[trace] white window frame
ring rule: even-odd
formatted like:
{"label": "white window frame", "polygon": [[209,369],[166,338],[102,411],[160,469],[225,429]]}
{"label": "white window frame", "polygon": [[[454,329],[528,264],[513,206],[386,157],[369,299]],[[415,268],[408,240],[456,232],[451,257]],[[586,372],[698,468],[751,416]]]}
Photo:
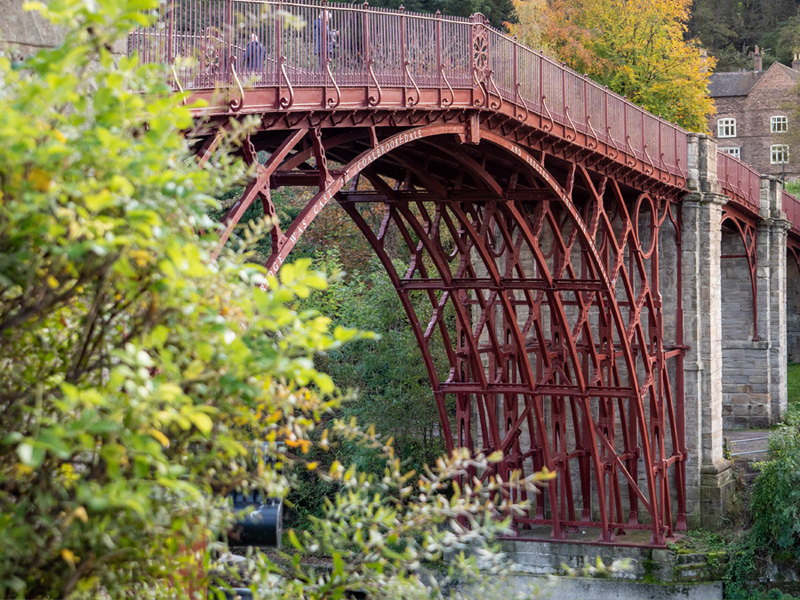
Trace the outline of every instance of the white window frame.
{"label": "white window frame", "polygon": [[770,164],[776,165],[777,164],[788,164],[789,160],[789,146],[784,144],[776,144],[770,146]]}
{"label": "white window frame", "polygon": [[781,115],[775,115],[770,117],[770,133],[784,133],[788,131],[788,117]]}
{"label": "white window frame", "polygon": [[733,138],[737,137],[737,126],[735,118],[720,118],[717,123],[718,134],[717,138]]}
{"label": "white window frame", "polygon": [[741,149],[740,145],[735,147],[720,147],[719,149],[723,152],[737,159],[741,159]]}

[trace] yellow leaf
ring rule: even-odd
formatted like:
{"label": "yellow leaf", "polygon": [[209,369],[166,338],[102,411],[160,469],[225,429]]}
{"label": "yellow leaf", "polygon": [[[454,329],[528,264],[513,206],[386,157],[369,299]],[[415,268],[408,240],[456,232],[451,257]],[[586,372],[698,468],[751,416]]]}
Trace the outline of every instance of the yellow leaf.
{"label": "yellow leaf", "polygon": [[76,563],[80,561],[80,557],[76,556],[71,550],[64,548],[66,549],[62,549],[61,554],[62,558],[72,567],[74,568]]}
{"label": "yellow leaf", "polygon": [[57,279],[53,276],[49,275],[46,280],[49,287],[53,288],[54,289],[58,288],[60,284],[59,283]]}
{"label": "yellow leaf", "polygon": [[42,2],[29,1],[23,3],[23,10],[28,11],[44,11],[47,5]]}
{"label": "yellow leaf", "polygon": [[198,412],[190,415],[190,419],[200,432],[206,435],[210,433],[213,428],[213,422],[211,418],[207,414]]}
{"label": "yellow leaf", "polygon": [[17,476],[23,477],[29,475],[34,472],[32,466],[21,464],[17,464],[16,466]]}
{"label": "yellow leaf", "polygon": [[160,431],[155,429],[151,429],[147,431],[151,435],[161,443],[164,448],[168,448],[170,443],[169,439]]}
{"label": "yellow leaf", "polygon": [[145,250],[137,249],[131,251],[130,254],[131,258],[133,258],[137,266],[138,267],[142,268],[148,265],[152,260],[152,256]]}
{"label": "yellow leaf", "polygon": [[503,455],[502,451],[496,451],[488,456],[486,459],[488,463],[495,463],[499,462],[503,460]]}
{"label": "yellow leaf", "polygon": [[75,517],[79,518],[83,523],[88,523],[88,515],[86,510],[84,506],[80,506],[75,509],[73,513]]}
{"label": "yellow leaf", "polygon": [[47,172],[40,168],[34,168],[27,177],[28,181],[33,185],[34,189],[40,192],[45,192],[50,188],[51,178]]}
{"label": "yellow leaf", "polygon": [[311,462],[306,465],[306,466],[309,471],[311,471],[315,470],[318,466],[318,462]]}

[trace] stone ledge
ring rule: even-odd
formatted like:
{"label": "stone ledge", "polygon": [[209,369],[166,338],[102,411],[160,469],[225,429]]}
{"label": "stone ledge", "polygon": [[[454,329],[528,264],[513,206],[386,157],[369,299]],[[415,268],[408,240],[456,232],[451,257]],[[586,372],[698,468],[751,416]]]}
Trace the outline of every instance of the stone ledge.
{"label": "stone ledge", "polygon": [[773,346],[769,341],[761,340],[757,341],[737,340],[727,340],[723,339],[722,344],[723,352],[727,350],[764,350],[769,349]]}
{"label": "stone ledge", "polygon": [[541,597],[551,600],[607,600],[611,598],[618,600],[723,600],[723,582],[715,582],[695,584],[672,584],[642,583],[591,578],[560,578],[554,581],[545,578],[520,575],[506,576],[503,596],[497,597],[508,598],[519,592],[526,593],[541,592]]}

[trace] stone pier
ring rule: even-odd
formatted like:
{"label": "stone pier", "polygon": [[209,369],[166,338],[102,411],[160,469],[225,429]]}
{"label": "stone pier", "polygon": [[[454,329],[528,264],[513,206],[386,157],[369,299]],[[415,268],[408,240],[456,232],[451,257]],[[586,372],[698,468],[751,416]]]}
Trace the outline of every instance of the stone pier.
{"label": "stone pier", "polygon": [[717,157],[716,142],[706,135],[689,134],[689,167],[687,187],[691,190],[682,203],[681,224],[681,264],[684,343],[688,348],[684,364],[684,384],[687,462],[687,510],[690,525],[713,526],[730,504],[734,487],[730,462],[723,457],[722,388],[721,233],[722,209],[728,199],[722,194],[716,177]]}
{"label": "stone pier", "polygon": [[[681,237],[683,329],[686,352],[684,380],[687,462],[687,497],[690,522],[711,528],[727,510],[733,494],[731,463],[723,457],[723,429],[767,427],[781,420],[786,412],[787,317],[786,308],[788,223],[782,210],[781,183],[776,178],[762,177],[758,227],[749,232],[724,224],[726,199],[717,180],[717,143],[706,135],[690,134],[688,192],[682,203]],[[747,258],[747,244],[755,249],[754,274]]]}

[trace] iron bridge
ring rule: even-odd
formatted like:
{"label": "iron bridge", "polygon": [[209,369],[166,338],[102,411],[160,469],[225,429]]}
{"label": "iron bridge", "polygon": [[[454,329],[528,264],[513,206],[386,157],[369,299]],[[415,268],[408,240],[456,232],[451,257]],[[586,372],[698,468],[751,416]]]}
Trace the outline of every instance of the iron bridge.
{"label": "iron bridge", "polygon": [[[546,467],[558,475],[533,499],[530,512],[513,520],[518,530],[545,525],[557,541],[574,528],[597,527],[601,543],[619,543],[622,532],[647,530],[654,546],[687,527],[686,473],[687,453],[683,387],[684,357],[680,267],[670,289],[662,289],[662,239],[680,248],[682,198],[687,194],[687,133],[488,25],[481,15],[461,18],[315,1],[169,0],[156,23],[129,35],[129,52],[144,61],[168,65],[173,88],[207,104],[194,112],[204,123],[193,135],[199,160],[205,163],[236,120],[255,117],[258,123],[246,140],[242,154],[257,174],[225,216],[220,249],[252,203],[261,202],[265,214],[276,216],[271,191],[281,187],[310,188],[314,195],[287,229],[273,228],[267,269],[274,274],[326,204],[336,201],[359,228],[391,277],[419,344],[447,446],[505,455],[495,469],[505,477],[514,468],[528,474]],[[719,182],[728,198],[723,219],[741,234],[755,290],[760,177],[753,169],[726,154],[718,154]],[[786,196],[783,201],[796,235],[800,214],[796,199]],[[392,259],[402,247],[409,267],[400,271]],[[445,348],[445,368],[432,348]]]}

